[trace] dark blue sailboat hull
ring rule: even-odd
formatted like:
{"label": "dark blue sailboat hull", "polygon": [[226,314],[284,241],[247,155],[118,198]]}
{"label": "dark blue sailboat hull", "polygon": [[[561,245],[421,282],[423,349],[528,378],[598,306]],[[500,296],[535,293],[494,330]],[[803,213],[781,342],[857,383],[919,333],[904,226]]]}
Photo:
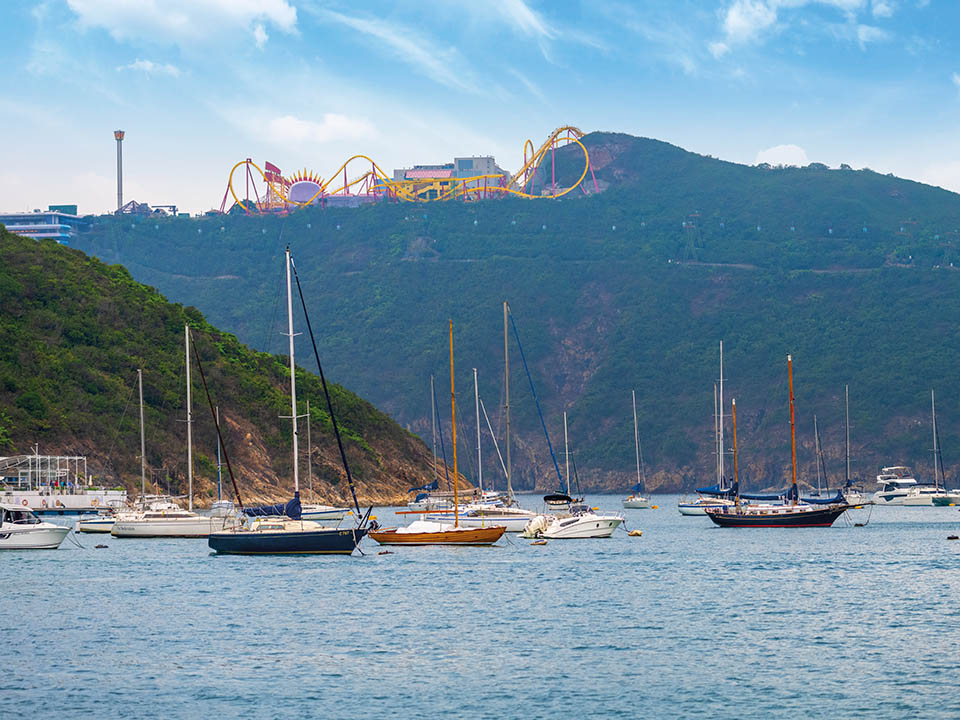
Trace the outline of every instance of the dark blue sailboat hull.
{"label": "dark blue sailboat hull", "polygon": [[367,528],[354,528],[352,529],[328,529],[304,532],[229,532],[211,533],[208,542],[210,548],[220,554],[261,555],[284,554],[351,554],[367,532]]}
{"label": "dark blue sailboat hull", "polygon": [[706,513],[714,523],[722,527],[829,527],[851,506],[844,505],[824,508],[819,510],[777,513],[762,515],[754,513],[746,513],[734,511],[726,512],[711,509]]}

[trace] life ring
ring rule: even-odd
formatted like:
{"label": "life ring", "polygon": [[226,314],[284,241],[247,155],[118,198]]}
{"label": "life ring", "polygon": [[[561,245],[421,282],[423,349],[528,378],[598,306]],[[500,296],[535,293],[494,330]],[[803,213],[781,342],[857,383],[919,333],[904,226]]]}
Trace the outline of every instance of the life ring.
{"label": "life ring", "polygon": [[64,507],[63,503],[58,499],[55,503],[56,507]]}
{"label": "life ring", "polygon": [[98,500],[95,498],[91,500],[91,505],[93,506],[97,506],[98,504]]}
{"label": "life ring", "polygon": [[29,506],[28,505],[28,503],[27,499],[22,499],[21,504],[25,507]]}
{"label": "life ring", "polygon": [[42,507],[46,508],[48,504],[47,505],[47,501],[45,498],[41,500]]}

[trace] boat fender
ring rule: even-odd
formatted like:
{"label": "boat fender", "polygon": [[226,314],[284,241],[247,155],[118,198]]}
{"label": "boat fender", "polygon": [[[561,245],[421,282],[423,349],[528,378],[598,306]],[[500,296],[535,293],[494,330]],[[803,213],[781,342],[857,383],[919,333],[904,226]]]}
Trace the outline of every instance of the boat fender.
{"label": "boat fender", "polygon": [[643,533],[639,530],[635,529],[628,532],[628,535],[632,537],[641,537]]}
{"label": "boat fender", "polygon": [[547,545],[547,540],[537,540],[535,541],[530,543],[531,545],[536,546],[540,546]]}
{"label": "boat fender", "polygon": [[23,499],[21,502],[22,506],[26,507],[28,506],[28,502],[27,499]]}
{"label": "boat fender", "polygon": [[653,505],[652,504],[651,509],[658,509],[659,506],[657,505]]}

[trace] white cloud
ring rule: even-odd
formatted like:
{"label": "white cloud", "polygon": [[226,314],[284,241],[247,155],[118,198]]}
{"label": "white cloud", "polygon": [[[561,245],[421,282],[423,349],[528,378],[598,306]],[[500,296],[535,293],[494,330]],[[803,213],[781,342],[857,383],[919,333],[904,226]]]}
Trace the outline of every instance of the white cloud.
{"label": "white cloud", "polygon": [[267,138],[276,144],[295,143],[325,143],[346,140],[370,140],[377,135],[375,128],[367,119],[351,117],[335,113],[325,113],[321,122],[303,119],[290,115],[276,117],[270,120],[267,127]]}
{"label": "white cloud", "polygon": [[895,13],[895,6],[891,0],[873,0],[872,5],[872,11],[875,18],[889,18]]}
{"label": "white cloud", "polygon": [[774,25],[777,20],[776,5],[770,6],[763,0],[736,0],[727,10],[723,20],[723,29],[728,40],[735,42],[744,42],[754,39],[763,31]]}
{"label": "white cloud", "polygon": [[720,42],[711,42],[708,47],[713,57],[718,59],[729,53],[730,49],[726,43]]}
{"label": "white cloud", "polygon": [[809,164],[808,158],[804,149],[794,144],[785,144],[772,147],[757,153],[755,161],[755,164],[767,163],[774,166],[778,165],[803,167]]}
{"label": "white cloud", "polygon": [[288,0],[142,0],[136,3],[125,0],[67,0],[68,7],[78,16],[81,27],[106,29],[116,40],[191,45],[207,42],[221,35],[234,35],[239,32],[253,34],[256,42],[256,28],[268,24],[286,33],[296,33],[297,11]]}
{"label": "white cloud", "polygon": [[952,81],[957,88],[960,89],[960,76],[957,72],[953,72],[951,77]]}
{"label": "white cloud", "polygon": [[857,33],[857,39],[861,49],[865,49],[868,43],[873,42],[883,41],[889,38],[889,34],[883,29],[872,26],[862,24],[857,26],[856,35]]}
{"label": "white cloud", "polygon": [[179,77],[181,73],[177,67],[168,63],[165,64],[157,63],[147,60],[138,59],[127,65],[116,67],[117,71],[131,70],[142,72],[149,75],[166,75],[172,77]]}
{"label": "white cloud", "polygon": [[480,93],[479,88],[458,50],[454,46],[446,50],[437,48],[435,42],[429,42],[413,29],[399,24],[394,24],[372,17],[351,16],[331,10],[313,10],[319,18],[346,26],[378,42],[377,47],[384,46],[399,59],[436,82],[451,88],[473,93]]}
{"label": "white cloud", "polygon": [[552,39],[559,33],[553,28],[537,13],[533,10],[522,0],[493,0],[495,1],[483,4],[484,10],[496,12],[520,32],[528,36]]}
{"label": "white cloud", "polygon": [[259,49],[263,49],[269,37],[263,25],[259,23],[254,27],[253,34],[255,43]]}

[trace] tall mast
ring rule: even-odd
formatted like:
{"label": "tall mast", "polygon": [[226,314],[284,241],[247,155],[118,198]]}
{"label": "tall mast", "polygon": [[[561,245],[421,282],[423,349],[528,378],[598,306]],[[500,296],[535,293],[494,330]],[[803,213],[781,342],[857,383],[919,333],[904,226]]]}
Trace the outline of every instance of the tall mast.
{"label": "tall mast", "polygon": [[821,469],[820,464],[821,450],[819,432],[818,433],[817,417],[815,413],[814,418],[815,444],[817,475],[817,491],[818,497],[821,493]]}
{"label": "tall mast", "polygon": [[790,407],[791,440],[792,450],[792,485],[794,490],[792,504],[796,506],[797,488],[797,470],[796,447],[795,428],[794,405],[793,389],[792,370],[792,357],[788,354],[788,368]]}
{"label": "tall mast", "polygon": [[[222,474],[221,470],[222,466],[221,459],[221,445],[218,432],[217,449],[217,499],[219,503],[222,498]],[[218,429],[219,427],[219,406],[216,407],[215,416]]]}
{"label": "tall mast", "polygon": [[716,481],[718,488],[722,489],[720,475],[720,468],[719,459],[720,455],[719,448],[719,436],[718,413],[719,415],[717,388],[716,381],[713,386],[714,398],[714,442],[715,464],[715,471]]}
{"label": "tall mast", "polygon": [[734,397],[732,401],[732,419],[733,441],[734,478],[734,485],[737,485],[738,481],[738,451],[736,429],[736,401]]}
{"label": "tall mast", "polygon": [[187,408],[186,415],[187,437],[188,473],[188,510],[193,511],[193,472],[192,449],[192,412],[191,399],[190,358],[190,342],[189,325],[185,325],[185,338],[186,388],[186,402]]}
{"label": "tall mast", "polygon": [[453,460],[454,468],[454,507],[455,528],[459,528],[458,486],[457,453],[456,430],[455,400],[454,377],[453,348],[453,339],[452,319],[449,320],[449,332],[451,384],[451,405]]}
{"label": "tall mast", "polygon": [[845,452],[846,466],[845,471],[846,475],[845,480],[845,485],[850,485],[850,451],[849,428],[849,386],[845,384]]}
{"label": "tall mast", "polygon": [[309,399],[307,399],[306,404],[307,436],[308,485],[312,499],[314,496],[312,474],[312,463],[311,452],[312,448],[311,441],[311,425],[310,406]]}
{"label": "tall mast", "polygon": [[478,390],[477,369],[473,367],[475,397],[476,419],[477,437],[478,481],[481,497],[483,493],[482,474],[481,439],[480,411]]}
{"label": "tall mast", "polygon": [[939,489],[938,458],[938,450],[937,431],[935,405],[934,389],[931,389],[931,402],[932,418],[933,440],[934,468],[935,489]]}
{"label": "tall mast", "polygon": [[723,343],[721,339],[719,346],[720,358],[719,398],[719,415],[718,420],[719,424],[718,445],[719,455],[718,468],[720,476],[720,489],[725,488],[724,455],[724,425],[723,372]]}
{"label": "tall mast", "polygon": [[437,458],[437,437],[436,406],[434,381],[434,377],[431,373],[430,379],[431,401],[432,438],[433,444],[433,456],[434,478],[439,484],[439,470]]}
{"label": "tall mast", "polygon": [[290,251],[288,246],[285,252],[285,258],[287,297],[288,328],[291,404],[293,476],[295,497],[299,497],[299,485],[298,462],[299,454],[298,439],[296,393],[295,372],[294,339],[291,282],[290,259]]}
{"label": "tall mast", "polygon": [[[638,485],[641,485],[640,462],[639,437],[637,419],[636,407],[635,390],[632,390],[633,419],[634,423],[635,435],[636,463]],[[646,488],[642,488],[644,492]]]}
{"label": "tall mast", "polygon": [[564,426],[564,439],[566,462],[566,487],[568,498],[570,495],[570,480],[569,455],[567,429],[567,415],[565,410],[563,414]]}
{"label": "tall mast", "polygon": [[511,463],[510,440],[510,417],[509,372],[508,333],[508,304],[504,300],[503,305],[504,327],[504,366],[505,388],[505,418],[506,474],[508,498],[513,499],[512,484]]}
{"label": "tall mast", "polygon": [[141,461],[141,504],[145,505],[145,445],[144,422],[143,384],[142,379],[142,369],[138,369],[139,401],[140,429]]}

